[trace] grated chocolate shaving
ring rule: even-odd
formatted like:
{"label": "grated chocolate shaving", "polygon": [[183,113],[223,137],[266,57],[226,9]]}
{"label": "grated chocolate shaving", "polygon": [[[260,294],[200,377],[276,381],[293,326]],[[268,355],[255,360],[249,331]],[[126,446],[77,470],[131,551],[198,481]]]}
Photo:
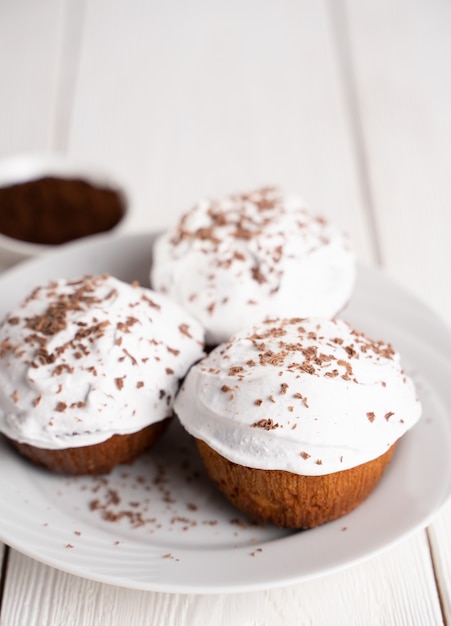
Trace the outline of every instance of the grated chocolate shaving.
{"label": "grated chocolate shaving", "polygon": [[115,378],[114,381],[116,386],[119,391],[124,387],[124,380],[126,377],[126,375],[123,375],[125,376]]}
{"label": "grated chocolate shaving", "polygon": [[274,423],[273,419],[269,418],[267,419],[262,419],[252,424],[252,427],[257,428],[261,428],[265,430],[274,430],[278,428],[279,424],[278,423]]}

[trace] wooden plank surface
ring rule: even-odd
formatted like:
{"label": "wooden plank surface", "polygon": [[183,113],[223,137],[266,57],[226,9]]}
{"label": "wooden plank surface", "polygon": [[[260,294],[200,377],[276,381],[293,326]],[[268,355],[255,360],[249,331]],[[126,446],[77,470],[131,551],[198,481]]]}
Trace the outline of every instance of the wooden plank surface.
{"label": "wooden plank surface", "polygon": [[431,525],[428,530],[439,593],[442,606],[445,622],[447,624],[451,623],[451,540],[450,536],[451,520],[451,503],[449,503]]}
{"label": "wooden plank surface", "polygon": [[5,157],[14,153],[29,152],[38,152],[54,149],[56,141],[55,130],[55,121],[58,115],[58,105],[64,7],[62,0],[43,0],[38,3],[19,0],[12,2],[0,2],[0,78],[1,86],[0,109],[0,157]]}
{"label": "wooden plank surface", "polygon": [[400,0],[396,1],[346,0],[348,28],[358,104],[360,108],[371,189],[384,265],[392,275],[415,293],[451,323],[451,290],[449,280],[449,234],[451,230],[451,114],[451,73],[449,69],[451,54],[451,4],[440,0],[428,2]]}
{"label": "wooden plank surface", "polygon": [[5,624],[20,626],[36,626],[59,624],[66,626],[85,626],[137,624],[141,626],[203,626],[207,623],[212,626],[226,626],[233,623],[242,626],[287,626],[309,624],[322,624],[330,626],[360,626],[364,624],[395,626],[401,625],[422,626],[442,623],[432,568],[429,563],[429,550],[425,535],[422,531],[384,554],[342,572],[293,586],[261,592],[224,595],[188,595],[155,593],[130,590],[97,583],[59,572],[13,551],[11,555],[2,618]]}

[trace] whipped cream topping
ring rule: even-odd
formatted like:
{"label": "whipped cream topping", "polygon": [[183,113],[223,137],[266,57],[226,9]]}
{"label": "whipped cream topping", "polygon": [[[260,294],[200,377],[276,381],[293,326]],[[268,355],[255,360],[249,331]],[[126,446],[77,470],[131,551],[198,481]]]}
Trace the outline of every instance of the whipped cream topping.
{"label": "whipped cream topping", "polygon": [[284,470],[302,475],[321,475],[343,470],[362,464],[383,454],[420,418],[421,408],[412,380],[402,370],[399,354],[388,344],[370,339],[353,329],[343,320],[296,319],[268,320],[249,330],[240,333],[214,350],[191,369],[176,398],[174,409],[185,429],[232,462],[253,468]]}
{"label": "whipped cream topping", "polygon": [[179,386],[179,381],[194,362],[203,356],[203,330],[200,324],[178,306],[160,294],[134,284],[130,285],[107,275],[99,275],[70,280],[60,280],[36,289],[18,308],[4,319],[0,327],[0,432],[17,441],[48,449],[58,449],[96,444],[106,440],[115,434],[132,433],[172,415],[173,400]]}
{"label": "whipped cream topping", "polygon": [[335,231],[326,220],[310,213],[300,198],[284,194],[276,188],[264,188],[247,194],[233,195],[218,201],[203,201],[183,216],[177,225],[160,236],[154,245],[151,284],[157,290],[165,293],[182,305],[205,326],[207,344],[215,345],[228,339],[232,334],[267,317],[314,316],[331,317],[337,314],[349,300],[355,281],[355,257],[345,236]]}

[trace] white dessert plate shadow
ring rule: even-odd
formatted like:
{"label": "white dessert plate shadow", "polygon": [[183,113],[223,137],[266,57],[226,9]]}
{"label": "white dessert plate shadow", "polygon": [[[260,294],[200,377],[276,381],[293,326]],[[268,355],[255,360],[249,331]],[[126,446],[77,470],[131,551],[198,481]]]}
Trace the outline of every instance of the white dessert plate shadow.
{"label": "white dessert plate shadow", "polygon": [[[360,267],[355,294],[342,316],[376,339],[390,340],[401,353],[408,373],[414,377],[425,410],[421,422],[403,438],[385,475],[373,494],[349,516],[305,532],[290,532],[251,523],[225,502],[206,478],[191,440],[175,422],[153,451],[130,466],[120,466],[110,476],[71,478],[54,475],[25,461],[0,436],[0,539],[21,552],[59,569],[97,581],[138,589],[185,593],[211,593],[248,591],[285,585],[323,575],[366,559],[428,524],[451,494],[451,333],[445,325],[421,303],[387,279],[382,273]],[[43,258],[25,262],[0,276],[0,312],[2,316],[38,285],[52,279],[108,272],[124,280],[138,280],[146,286],[151,258],[153,234],[144,234],[119,238],[103,236],[66,246]]]}

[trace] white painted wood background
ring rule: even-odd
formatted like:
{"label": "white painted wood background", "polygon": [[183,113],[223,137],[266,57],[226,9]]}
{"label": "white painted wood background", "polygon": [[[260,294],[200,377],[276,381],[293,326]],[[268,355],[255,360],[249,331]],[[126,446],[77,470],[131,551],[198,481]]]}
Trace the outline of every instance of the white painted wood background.
{"label": "white painted wood background", "polygon": [[[199,198],[274,182],[303,195],[314,208],[348,231],[361,261],[380,266],[451,323],[451,3],[446,0],[199,0],[0,0],[0,157],[21,152],[62,151],[106,166],[119,174],[134,192],[132,231],[164,227]],[[92,582],[51,569],[6,547],[3,552],[1,626],[196,625],[401,625],[451,624],[451,506],[446,507],[426,531],[418,532],[396,547],[358,566],[309,582],[266,592],[208,596],[174,595],[127,590]]]}

